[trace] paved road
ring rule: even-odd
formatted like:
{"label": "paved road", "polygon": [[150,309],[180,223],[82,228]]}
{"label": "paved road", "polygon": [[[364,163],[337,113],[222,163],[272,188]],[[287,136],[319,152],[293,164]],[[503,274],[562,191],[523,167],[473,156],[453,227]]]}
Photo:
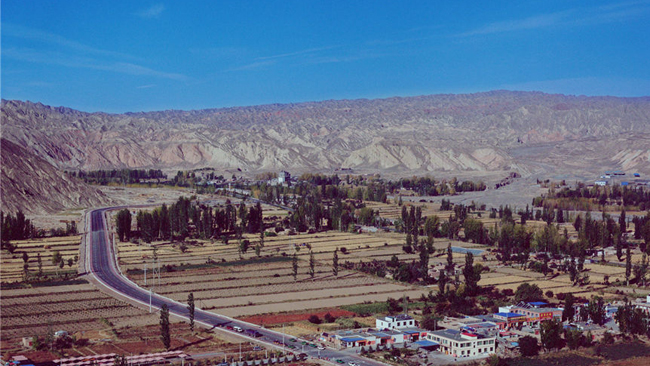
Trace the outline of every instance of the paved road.
{"label": "paved road", "polygon": [[[87,274],[94,279],[98,286],[103,287],[110,293],[114,293],[131,301],[146,307],[151,306],[153,311],[158,311],[165,303],[169,309],[171,315],[187,319],[189,315],[186,305],[153,293],[141,288],[121,274],[116,263],[115,256],[106,228],[105,213],[115,207],[92,210],[87,213],[87,227],[90,231],[85,240],[85,251],[86,257],[84,263]],[[227,331],[229,327],[241,327],[244,332],[231,331],[232,333],[249,341],[253,341],[277,348],[285,348],[291,345],[296,346],[295,353],[305,353],[313,358],[322,357],[329,358],[333,364],[336,359],[342,360],[346,365],[351,361],[361,366],[387,366],[385,364],[357,356],[349,350],[338,351],[330,348],[320,349],[301,344],[301,339],[294,342],[289,341],[293,336],[262,328],[257,325],[235,320],[231,318],[196,308],[195,313],[195,322],[203,325],[209,328],[220,327]],[[247,336],[246,330],[256,331],[259,333],[257,337]],[[284,341],[285,347],[281,346]]]}

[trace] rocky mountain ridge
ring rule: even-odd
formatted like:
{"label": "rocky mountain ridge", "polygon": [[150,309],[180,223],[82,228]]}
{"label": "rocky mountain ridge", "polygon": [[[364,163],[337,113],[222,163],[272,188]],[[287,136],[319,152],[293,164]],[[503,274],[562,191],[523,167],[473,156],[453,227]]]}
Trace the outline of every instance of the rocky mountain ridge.
{"label": "rocky mountain ridge", "polygon": [[626,98],[553,95],[536,92],[496,91],[462,95],[439,95],[369,100],[347,100],[184,111],[171,110],[156,112],[115,114],[82,112],[63,107],[50,107],[37,103],[2,100],[2,135],[62,169],[85,169],[140,168],[183,169],[205,167],[221,169],[240,169],[251,172],[284,169],[297,172],[310,171],[331,171],[337,168],[352,168],[356,171],[402,174],[421,174],[441,172],[485,172],[514,170],[527,175],[541,169],[563,172],[578,168],[582,170],[629,169],[650,173],[650,97]]}
{"label": "rocky mountain ridge", "polygon": [[15,214],[20,209],[27,215],[36,214],[56,213],[64,210],[98,206],[111,204],[111,200],[100,191],[83,183],[69,176],[52,165],[26,149],[14,143],[3,138],[0,142],[1,148],[0,163],[2,167],[0,179],[0,194],[2,211]]}

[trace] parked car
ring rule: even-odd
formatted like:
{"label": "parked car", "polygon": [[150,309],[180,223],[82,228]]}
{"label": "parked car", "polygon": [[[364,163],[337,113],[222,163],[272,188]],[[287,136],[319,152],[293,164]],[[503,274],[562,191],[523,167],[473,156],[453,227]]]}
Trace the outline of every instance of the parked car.
{"label": "parked car", "polygon": [[237,326],[233,326],[233,329],[238,332],[243,332],[243,329],[241,327]]}

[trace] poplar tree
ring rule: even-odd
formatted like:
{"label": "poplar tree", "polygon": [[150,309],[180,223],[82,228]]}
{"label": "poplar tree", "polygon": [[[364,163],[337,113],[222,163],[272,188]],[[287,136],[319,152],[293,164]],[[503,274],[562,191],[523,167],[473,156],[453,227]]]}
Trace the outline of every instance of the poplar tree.
{"label": "poplar tree", "polygon": [[333,265],[332,270],[333,268],[333,274],[336,276],[338,276],[338,249],[339,248],[335,249],[333,256]]}
{"label": "poplar tree", "polygon": [[309,273],[311,278],[313,279],[315,275],[315,262],[313,254],[313,253],[310,249],[309,266]]}
{"label": "poplar tree", "polygon": [[166,350],[169,350],[171,343],[170,333],[169,312],[167,305],[163,304],[160,311],[160,321],[161,339]]}
{"label": "poplar tree", "polygon": [[193,292],[189,293],[187,302],[188,304],[187,308],[189,313],[189,323],[191,332],[194,333],[194,325],[195,309],[195,305],[193,293],[191,293]]}

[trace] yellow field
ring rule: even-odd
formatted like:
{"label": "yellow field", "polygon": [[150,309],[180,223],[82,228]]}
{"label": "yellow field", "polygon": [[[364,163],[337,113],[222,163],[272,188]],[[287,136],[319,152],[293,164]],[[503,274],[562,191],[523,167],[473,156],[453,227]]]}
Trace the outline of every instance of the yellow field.
{"label": "yellow field", "polygon": [[[22,253],[26,252],[29,258],[28,261],[30,276],[36,276],[38,271],[37,256],[40,254],[42,265],[42,270],[45,276],[55,276],[60,271],[72,271],[76,273],[77,265],[74,258],[79,252],[81,236],[72,236],[68,237],[58,237],[29,240],[15,241],[11,243],[16,245],[13,255],[3,250],[0,256],[0,282],[5,283],[21,282],[24,278],[23,269],[23,260]],[[65,265],[62,270],[54,266],[51,261],[54,251],[58,251],[64,259]],[[72,268],[68,264],[68,259],[73,259]]]}

